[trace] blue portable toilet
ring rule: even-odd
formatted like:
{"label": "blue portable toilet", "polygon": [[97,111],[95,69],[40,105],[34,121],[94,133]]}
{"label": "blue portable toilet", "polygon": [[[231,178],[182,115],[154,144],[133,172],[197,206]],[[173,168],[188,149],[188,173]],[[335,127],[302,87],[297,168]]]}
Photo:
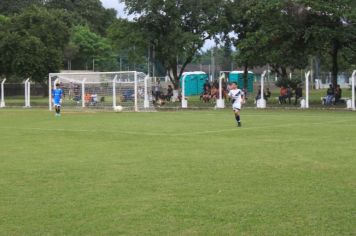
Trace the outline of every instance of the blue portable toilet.
{"label": "blue portable toilet", "polygon": [[[239,86],[239,88],[244,88],[244,71],[233,71],[229,73],[229,82],[237,82],[237,83]],[[250,93],[252,93],[254,88],[254,73],[250,71],[248,71],[248,78],[247,91]]]}
{"label": "blue portable toilet", "polygon": [[203,90],[203,86],[205,82],[208,78],[208,76],[205,72],[198,71],[194,72],[185,72],[180,79],[180,85],[182,88],[182,81],[184,77],[185,83],[185,96],[194,96],[199,95],[201,94]]}

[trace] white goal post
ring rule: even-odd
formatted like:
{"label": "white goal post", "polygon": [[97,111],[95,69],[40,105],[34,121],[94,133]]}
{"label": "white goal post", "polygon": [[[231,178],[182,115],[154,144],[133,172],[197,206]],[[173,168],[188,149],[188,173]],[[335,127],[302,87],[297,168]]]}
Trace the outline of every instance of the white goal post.
{"label": "white goal post", "polygon": [[52,91],[56,88],[56,84],[60,84],[60,87],[63,91],[62,106],[66,108],[87,109],[98,109],[115,110],[117,106],[121,106],[126,111],[154,111],[154,108],[152,100],[152,84],[151,79],[143,73],[135,71],[128,71],[126,72],[90,72],[82,73],[78,72],[74,73],[53,73],[49,74],[49,110],[53,110],[52,97]]}

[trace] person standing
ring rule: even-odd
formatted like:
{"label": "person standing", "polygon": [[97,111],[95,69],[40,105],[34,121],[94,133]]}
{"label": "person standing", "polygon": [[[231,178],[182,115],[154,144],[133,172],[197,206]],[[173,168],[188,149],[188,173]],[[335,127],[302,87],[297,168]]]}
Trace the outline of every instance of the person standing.
{"label": "person standing", "polygon": [[60,88],[60,84],[58,83],[57,83],[55,88],[52,92],[52,99],[54,107],[56,112],[55,116],[59,117],[60,115],[61,117],[61,107],[63,94],[63,90]]}
{"label": "person standing", "polygon": [[302,88],[300,84],[298,84],[296,89],[295,92],[295,100],[294,105],[298,105],[297,104],[298,99],[302,97],[303,96],[302,92]]}

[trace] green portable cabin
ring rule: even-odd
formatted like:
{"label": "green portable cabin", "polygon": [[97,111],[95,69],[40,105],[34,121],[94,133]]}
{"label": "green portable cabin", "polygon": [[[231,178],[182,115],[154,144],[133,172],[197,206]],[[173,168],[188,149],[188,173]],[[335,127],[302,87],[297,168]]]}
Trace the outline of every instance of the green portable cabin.
{"label": "green portable cabin", "polygon": [[182,83],[183,77],[185,80],[185,96],[193,96],[200,95],[202,92],[205,81],[209,79],[208,75],[204,72],[185,72],[180,79],[180,85],[182,88]]}
{"label": "green portable cabin", "polygon": [[[233,82],[237,82],[237,83],[239,86],[239,88],[244,88],[244,71],[233,71],[229,73],[229,83]],[[254,73],[250,71],[248,73],[248,78],[247,91],[250,93],[252,93],[254,88]]]}

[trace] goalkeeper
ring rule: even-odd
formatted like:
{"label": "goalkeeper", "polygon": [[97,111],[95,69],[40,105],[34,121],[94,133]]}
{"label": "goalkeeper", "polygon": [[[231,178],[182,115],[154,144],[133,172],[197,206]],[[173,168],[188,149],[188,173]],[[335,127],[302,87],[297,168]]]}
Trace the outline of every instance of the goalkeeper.
{"label": "goalkeeper", "polygon": [[62,101],[63,91],[60,87],[60,85],[61,84],[57,83],[55,88],[52,92],[52,99],[54,107],[56,112],[55,116],[61,116],[60,111],[61,113],[61,107]]}

